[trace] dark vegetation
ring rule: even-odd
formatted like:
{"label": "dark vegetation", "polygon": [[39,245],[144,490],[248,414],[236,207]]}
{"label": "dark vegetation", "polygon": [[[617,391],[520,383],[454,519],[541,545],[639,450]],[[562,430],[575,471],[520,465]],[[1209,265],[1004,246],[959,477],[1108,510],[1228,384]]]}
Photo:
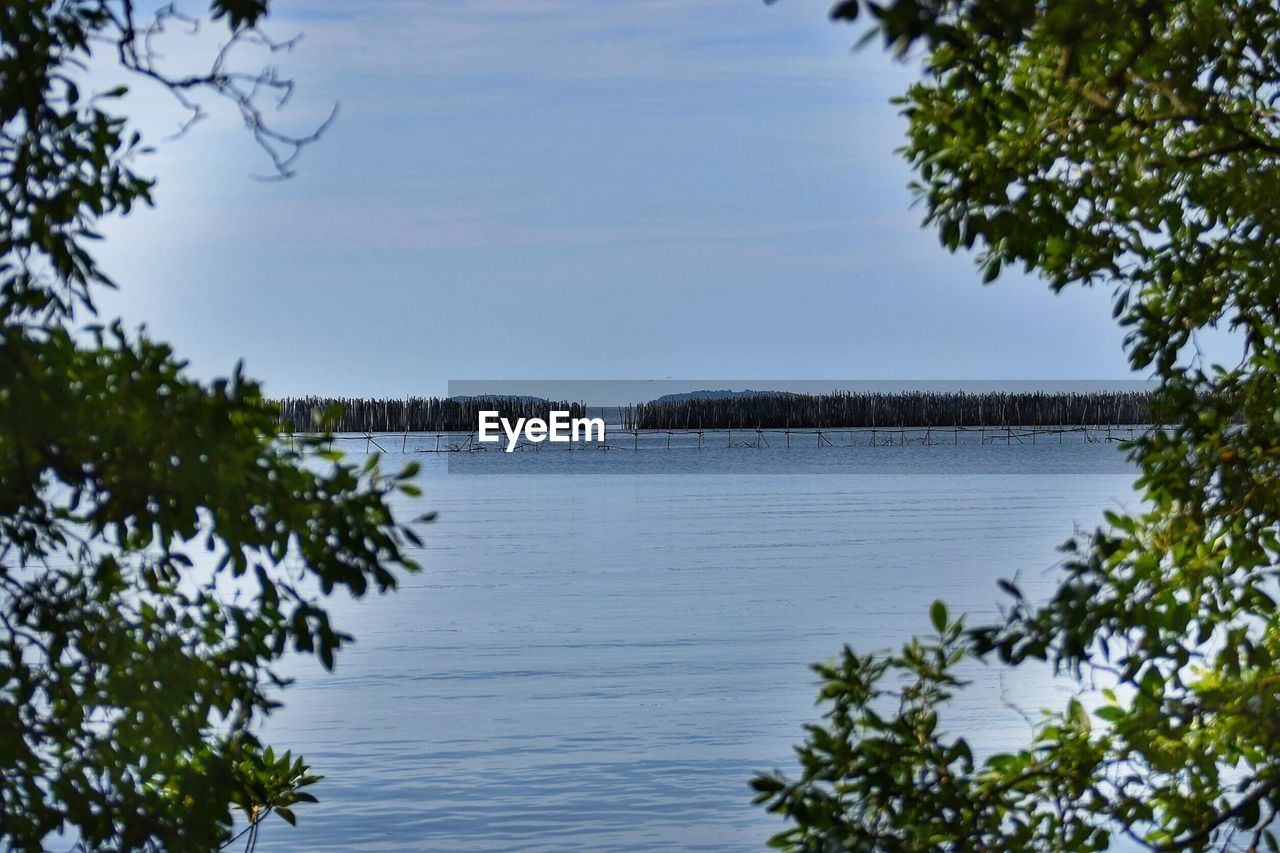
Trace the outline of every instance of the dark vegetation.
{"label": "dark vegetation", "polygon": [[[844,392],[816,395],[769,391],[720,393],[710,397],[691,395],[666,396],[650,402],[604,410],[630,429],[809,429],[843,428],[1065,426],[1148,425],[1153,423],[1151,395],[1147,392],[1036,393],[987,392],[976,394],[933,392],[874,393]],[[487,395],[480,397],[337,398],[321,397],[285,398],[277,401],[281,433],[311,433],[327,428],[339,432],[475,432],[480,410],[494,410],[514,423],[517,418],[546,418],[551,410],[569,411],[572,417],[588,416],[583,404],[526,397]]]}
{"label": "dark vegetation", "polygon": [[892,393],[837,393],[816,395],[769,392],[750,396],[654,401],[623,410],[625,426],[643,429],[741,429],[901,427],[1111,425],[1142,425],[1152,423],[1151,398],[1147,392],[1051,393],[1007,393],[995,392],[976,394],[916,392]]}
{"label": "dark vegetation", "polygon": [[479,411],[495,411],[513,423],[520,418],[547,418],[551,410],[569,411],[572,417],[585,417],[585,408],[579,403],[555,402],[529,397],[486,395],[482,397],[336,398],[307,397],[278,400],[280,431],[290,433],[311,433],[329,429],[336,432],[469,432],[477,430]]}
{"label": "dark vegetation", "polygon": [[[206,384],[191,378],[171,348],[99,315],[98,294],[116,285],[94,257],[102,219],[152,201],[152,180],[133,171],[145,146],[127,121],[123,88],[109,89],[84,69],[115,61],[118,73],[175,96],[194,122],[218,102],[240,116],[282,178],[313,134],[295,137],[273,129],[269,114],[293,85],[271,68],[236,67],[288,48],[260,30],[268,0],[213,0],[202,23],[166,5],[115,0],[10,0],[0,5],[0,850],[214,850],[232,843],[250,851],[269,815],[291,824],[317,778],[304,759],[262,743],[260,726],[288,683],[276,666],[287,653],[310,655],[330,669],[352,637],[331,620],[327,596],[391,590],[417,566],[410,552],[421,543],[414,527],[392,516],[391,494],[416,494],[412,465],[398,472],[352,466],[314,440],[276,441],[276,418],[255,382],[239,373]],[[198,28],[211,36],[211,66],[170,71],[160,50],[167,32],[184,39]],[[305,463],[306,453],[326,453],[324,470]]]}
{"label": "dark vegetation", "polygon": [[[754,780],[760,802],[789,822],[774,844],[808,851],[1153,850],[1277,850],[1280,845],[1280,421],[1280,60],[1280,7],[1241,0],[842,0],[834,17],[863,20],[898,56],[921,60],[921,74],[899,98],[906,124],[905,154],[926,220],[949,250],[975,250],[986,282],[1015,267],[1036,273],[1054,290],[1087,285],[1109,287],[1132,369],[1155,380],[1151,418],[1162,425],[1127,442],[1141,499],[1107,514],[1105,524],[1066,543],[1055,590],[1027,597],[1016,580],[1001,582],[1007,594],[998,617],[988,607],[967,619],[937,601],[928,612],[932,630],[888,653],[843,649],[817,667],[824,717],[805,729],[793,776],[777,772]],[[1057,672],[1072,679],[1054,709],[1026,716],[1026,730],[1001,734],[1008,750],[992,755],[976,746],[987,738],[951,701],[979,665]],[[1219,366],[1206,360],[1197,342],[1199,331],[1233,329],[1240,349]],[[846,604],[844,590],[832,590],[833,607]]]}

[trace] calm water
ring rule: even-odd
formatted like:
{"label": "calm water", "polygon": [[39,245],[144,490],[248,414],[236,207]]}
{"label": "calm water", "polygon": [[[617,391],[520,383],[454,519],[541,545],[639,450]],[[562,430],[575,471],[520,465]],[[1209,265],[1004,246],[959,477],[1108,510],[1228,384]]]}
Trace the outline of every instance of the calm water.
{"label": "calm water", "polygon": [[[1057,545],[1111,507],[1133,505],[1132,474],[1113,443],[1082,441],[889,447],[792,448],[648,451],[511,456],[413,453],[435,438],[410,436],[406,453],[388,453],[389,466],[408,458],[423,462],[425,495],[405,511],[439,510],[420,557],[426,569],[392,596],[339,605],[339,625],[359,637],[330,676],[306,665],[267,729],[273,741],[302,751],[327,778],[316,791],[323,804],[300,809],[296,830],[273,818],[261,841],[263,849],[757,849],[781,825],[750,804],[749,778],[759,770],[792,767],[791,748],[814,712],[815,682],[805,664],[836,653],[844,643],[876,650],[928,629],[927,606],[937,597],[975,618],[994,617],[1000,596],[994,581],[1017,573],[1028,590],[1044,594],[1053,584]],[[1042,671],[1007,674],[994,667],[974,667],[973,684],[943,724],[988,750],[1021,744],[1027,724],[1006,702],[1031,711],[1060,703],[1072,685],[1055,683]],[[458,465],[470,465],[505,476],[467,476]]]}

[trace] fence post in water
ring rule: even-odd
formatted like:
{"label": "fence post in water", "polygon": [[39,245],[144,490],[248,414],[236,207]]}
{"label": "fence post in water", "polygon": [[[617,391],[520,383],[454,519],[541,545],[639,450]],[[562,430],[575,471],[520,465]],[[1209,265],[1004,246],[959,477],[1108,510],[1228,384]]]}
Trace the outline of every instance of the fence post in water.
{"label": "fence post in water", "polygon": [[[951,416],[954,446],[959,444],[959,431],[979,427],[982,443],[1030,439],[1037,444],[1040,434],[1058,433],[1060,445],[1066,433],[1083,433],[1087,442],[1135,440],[1138,425],[1151,422],[1148,395],[1141,393],[1046,394],[1042,393],[923,394],[919,392],[815,395],[760,394],[748,398],[702,399],[618,406],[619,428],[633,432],[633,448],[638,449],[639,431],[644,428],[668,432],[667,447],[674,449],[675,424],[682,423],[682,434],[695,433],[691,422],[697,416],[697,447],[701,448],[706,429],[726,431],[726,446],[733,448],[733,424],[756,422],[756,447],[768,447],[766,432],[783,426],[785,446],[791,448],[792,419],[800,436],[813,429],[819,445],[836,446],[826,430],[844,432],[846,443],[854,440],[853,430],[868,429],[870,446],[879,446],[879,432],[885,432],[887,446],[915,444],[918,430],[923,444],[933,444],[932,428]],[[366,452],[385,451],[376,436],[402,434],[402,453],[406,453],[409,434],[437,432],[436,451],[456,450],[452,436],[473,434],[476,411],[491,406],[511,417],[544,416],[551,402],[534,403],[514,397],[503,399],[446,399],[409,397],[400,399],[303,398],[279,400],[280,435],[290,447],[300,448],[298,424],[328,425],[351,440],[366,436]],[[316,424],[316,413],[337,406],[339,418],[331,424]],[[992,413],[990,435],[986,435],[988,411]],[[476,450],[474,434],[464,444]],[[420,442],[415,451],[432,452]],[[580,411],[583,405],[563,403]],[[881,430],[881,409],[887,413]]]}

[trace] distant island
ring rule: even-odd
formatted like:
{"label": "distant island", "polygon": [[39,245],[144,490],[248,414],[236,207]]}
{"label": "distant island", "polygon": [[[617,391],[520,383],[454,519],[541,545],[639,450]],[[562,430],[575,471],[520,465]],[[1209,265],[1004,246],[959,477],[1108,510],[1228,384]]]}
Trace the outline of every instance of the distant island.
{"label": "distant island", "polygon": [[[835,392],[823,394],[725,389],[668,394],[649,402],[616,407],[623,429],[779,429],[826,428],[985,427],[1065,425],[1143,425],[1153,423],[1152,398],[1148,392],[986,392],[970,394],[959,392]],[[582,404],[524,395],[483,394],[477,396],[384,398],[301,397],[275,400],[281,432],[475,432],[481,410],[492,410],[513,423],[521,418],[547,419],[552,411],[567,411],[571,418],[585,417],[588,409]]]}
{"label": "distant island", "polygon": [[512,401],[524,404],[548,404],[552,401],[540,397],[529,395],[514,395],[494,394],[490,393],[477,395],[457,395],[447,398],[453,401],[460,402],[478,401],[483,402],[505,402]]}
{"label": "distant island", "polygon": [[790,396],[791,392],[769,390],[765,391],[757,391],[749,389],[741,391],[723,390],[700,390],[691,392],[667,394],[649,402],[654,403],[664,403],[685,402],[695,400],[718,400],[760,397],[781,397]]}

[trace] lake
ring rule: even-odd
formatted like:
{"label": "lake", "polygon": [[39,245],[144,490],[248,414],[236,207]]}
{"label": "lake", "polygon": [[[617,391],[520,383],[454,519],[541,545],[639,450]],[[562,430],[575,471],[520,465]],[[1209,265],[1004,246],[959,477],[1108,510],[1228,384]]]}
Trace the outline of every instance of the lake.
{"label": "lake", "polygon": [[[763,769],[793,769],[791,748],[818,713],[810,664],[851,644],[860,650],[885,649],[929,628],[928,606],[939,597],[974,620],[994,618],[1001,598],[996,579],[1018,575],[1028,593],[1044,596],[1053,587],[1060,543],[1110,509],[1136,505],[1132,470],[1114,442],[1076,434],[1001,442],[964,434],[923,444],[868,446],[865,435],[848,437],[849,445],[745,447],[720,434],[707,434],[703,448],[665,448],[657,436],[630,450],[625,435],[610,452],[430,453],[436,436],[382,438],[386,465],[422,462],[423,498],[400,501],[405,514],[437,509],[440,519],[424,529],[423,570],[393,595],[337,604],[337,626],[358,636],[330,675],[307,662],[289,664],[298,681],[266,728],[272,743],[302,752],[326,779],[314,790],[322,804],[300,808],[296,830],[273,817],[261,834],[261,849],[622,850],[654,849],[757,850],[782,824],[750,804],[749,778]],[[1021,713],[1061,705],[1073,686],[1038,670],[1010,673],[993,666],[974,666],[971,685],[941,723],[985,751],[1018,747],[1029,731]],[[367,441],[350,437],[338,443],[360,458]]]}

